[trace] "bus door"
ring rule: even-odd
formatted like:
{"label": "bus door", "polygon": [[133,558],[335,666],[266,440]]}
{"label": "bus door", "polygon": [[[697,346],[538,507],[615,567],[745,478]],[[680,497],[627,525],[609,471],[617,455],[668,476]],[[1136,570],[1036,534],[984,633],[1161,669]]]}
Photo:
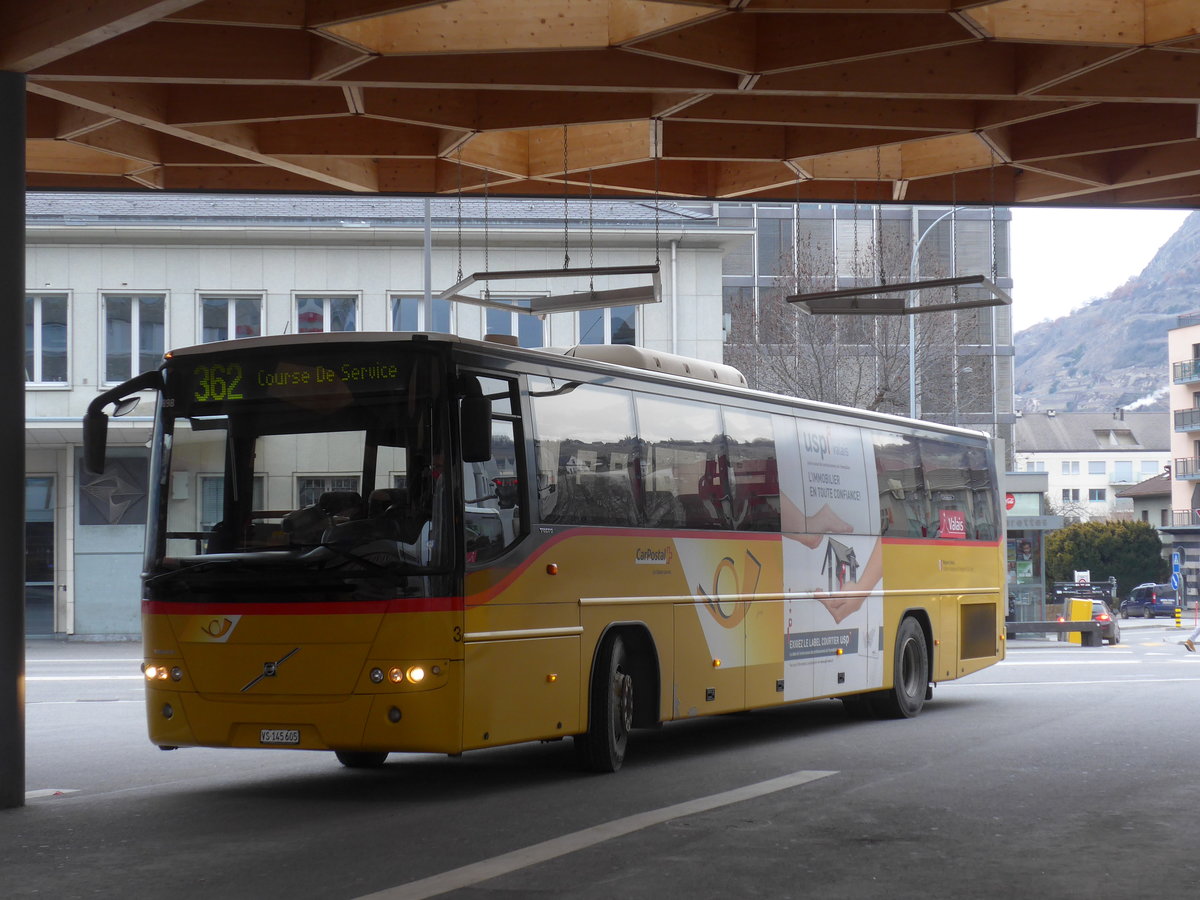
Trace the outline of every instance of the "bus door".
{"label": "bus door", "polygon": [[462,520],[465,561],[465,677],[464,744],[468,749],[531,739],[560,737],[577,731],[580,659],[579,608],[575,598],[554,594],[544,565],[531,564],[529,541],[524,439],[515,380],[480,376],[479,381],[492,406],[491,457],[483,461],[461,461]]}

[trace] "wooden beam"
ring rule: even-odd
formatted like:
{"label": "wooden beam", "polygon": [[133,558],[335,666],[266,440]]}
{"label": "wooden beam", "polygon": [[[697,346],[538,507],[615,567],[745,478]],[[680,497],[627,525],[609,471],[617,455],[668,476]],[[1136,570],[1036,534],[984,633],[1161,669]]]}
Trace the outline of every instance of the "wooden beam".
{"label": "wooden beam", "polygon": [[711,0],[707,3],[645,3],[638,0],[610,0],[608,12],[609,42],[611,46],[622,46],[645,39],[651,39],[686,27],[690,30],[700,24],[719,20],[732,24],[733,16],[725,3],[720,0]]}
{"label": "wooden beam", "polygon": [[197,190],[220,192],[250,191],[259,192],[324,192],[330,189],[330,181],[304,177],[296,172],[274,167],[249,166],[219,167],[206,166],[198,167],[169,166],[161,169],[161,188],[168,191]]}
{"label": "wooden beam", "polygon": [[580,91],[585,90],[696,91],[738,90],[736,75],[687,64],[656,59],[622,50],[602,49],[570,52],[563,51],[412,57],[377,57],[337,79],[368,87],[483,88],[491,90],[520,89]]}
{"label": "wooden beam", "polygon": [[65,173],[81,175],[122,175],[143,167],[141,163],[93,148],[63,141],[37,141],[27,142],[26,169],[33,172],[54,173]]}
{"label": "wooden beam", "polygon": [[258,151],[267,155],[364,157],[368,158],[391,157],[397,158],[432,157],[437,156],[439,132],[434,129],[360,116],[342,116],[338,117],[258,124],[254,126]]}
{"label": "wooden beam", "polygon": [[[640,122],[577,126],[568,128],[566,134],[566,162],[569,172],[579,173],[612,165],[621,165],[653,158],[653,129],[650,122]],[[561,127],[530,130],[528,145],[529,177],[551,177],[563,174],[564,154],[564,135]]]}
{"label": "wooden beam", "polygon": [[800,181],[795,170],[782,163],[733,162],[711,164],[714,175],[712,189],[715,197],[732,198],[768,190],[782,190],[794,186]]}
{"label": "wooden beam", "polygon": [[39,76],[109,82],[123,80],[142,82],[156,80],[231,82],[235,81],[302,82],[310,77],[313,42],[321,39],[304,32],[273,28],[229,27],[175,23],[158,21],[39,67],[36,71]]}
{"label": "wooden beam", "polygon": [[1136,46],[1146,43],[1145,25],[1147,0],[1072,0],[1071,4],[1043,3],[997,3],[970,10],[966,14],[979,23],[991,37],[1000,40],[1086,43]]}
{"label": "wooden beam", "polygon": [[396,13],[408,9],[435,6],[448,7],[457,0],[305,0],[306,27],[316,28]]}
{"label": "wooden beam", "polygon": [[1059,95],[1058,86],[1131,55],[1136,51],[1128,48],[1073,46],[1016,45],[1014,49],[1016,64],[1016,92],[1025,98],[1040,95]]}
{"label": "wooden beam", "polygon": [[83,0],[37,0],[37,2],[11,2],[0,4],[0,71],[29,72],[142,27],[164,16],[191,5],[195,0],[106,0],[102,3]]}
{"label": "wooden beam", "polygon": [[[489,0],[459,0],[446,8],[417,6],[400,12],[326,26],[322,30],[374,53],[392,55],[455,53],[526,50],[554,50],[607,47],[609,43],[608,6],[588,0],[523,0],[519,3],[497,4]],[[548,23],[569,23],[569,27],[547,27]]]}
{"label": "wooden beam", "polygon": [[842,64],[962,44],[978,44],[976,37],[951,18],[878,13],[864,23],[861,16],[841,14],[813,14],[801,16],[755,15],[757,54],[755,71],[768,74],[835,63]]}
{"label": "wooden beam", "polygon": [[333,116],[348,113],[343,87],[339,86],[292,86],[267,88],[255,85],[205,85],[178,84],[170,86],[165,123],[179,126],[292,120]]}
{"label": "wooden beam", "polygon": [[1013,160],[1032,160],[1118,150],[1194,139],[1197,135],[1197,116],[1195,107],[1190,105],[1120,104],[1099,104],[1050,118],[1011,126]]}
{"label": "wooden beam", "polygon": [[203,0],[162,18],[172,21],[211,25],[253,25],[300,29],[305,27],[305,14],[306,4],[288,0],[255,0],[251,4],[240,0]]}
{"label": "wooden beam", "polygon": [[994,157],[992,149],[975,134],[970,133],[960,135],[944,136],[922,141],[914,141],[904,144],[900,149],[902,161],[902,177],[909,180],[987,168],[992,164]]}
{"label": "wooden beam", "polygon": [[162,159],[158,134],[141,126],[125,122],[116,122],[105,127],[76,135],[72,138],[73,142],[128,159],[150,164],[160,163]]}
{"label": "wooden beam", "polygon": [[1098,101],[1126,100],[1175,102],[1180,101],[1196,102],[1197,86],[1200,82],[1200,54],[1153,49],[1145,49],[1124,56],[1104,66],[1094,68],[1075,77],[1058,83],[1041,91],[1041,95],[1063,99],[1078,99]]}
{"label": "wooden beam", "polygon": [[624,41],[626,48],[649,56],[692,63],[733,73],[753,73],[759,71],[758,28],[754,17],[739,12],[695,24],[688,28],[634,41]]}
{"label": "wooden beam", "polygon": [[1144,39],[1147,44],[1154,44],[1176,42],[1183,38],[1200,36],[1200,9],[1193,0],[1145,0],[1145,32]]}
{"label": "wooden beam", "polygon": [[[702,99],[671,116],[673,120],[719,123],[843,126],[882,129],[947,131],[969,130],[975,126],[976,112],[971,100],[898,100],[878,98],[861,98],[718,94]],[[1062,104],[1044,104],[1055,108]]]}
{"label": "wooden beam", "polygon": [[756,88],[761,93],[779,92],[808,95],[944,98],[948,99],[985,97],[1005,99],[1015,96],[1014,83],[1015,62],[1013,45],[988,43],[961,45],[849,63],[838,63],[763,76]]}
{"label": "wooden beam", "polygon": [[283,169],[305,178],[324,182],[326,186],[351,191],[377,190],[373,165],[360,161],[350,161],[340,166],[318,157],[309,164],[261,153],[256,147],[256,135],[250,125],[226,125],[183,128],[166,124],[163,120],[167,91],[160,85],[125,85],[69,84],[65,82],[40,83],[31,81],[28,89],[33,92],[79,106],[112,115],[120,119],[220,150],[251,161]]}
{"label": "wooden beam", "polygon": [[516,178],[528,178],[530,169],[530,151],[528,134],[521,132],[494,132],[483,134],[473,134],[453,155],[445,151],[440,154],[451,165],[457,166],[461,160],[463,164]]}

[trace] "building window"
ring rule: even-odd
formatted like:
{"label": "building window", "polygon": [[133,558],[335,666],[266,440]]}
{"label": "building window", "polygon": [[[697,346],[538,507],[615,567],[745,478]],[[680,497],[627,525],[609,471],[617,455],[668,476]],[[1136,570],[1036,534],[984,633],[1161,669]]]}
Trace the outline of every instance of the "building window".
{"label": "building window", "polygon": [[[485,334],[517,335],[519,346],[529,348],[545,347],[544,322],[542,318],[534,315],[501,309],[487,308]],[[509,301],[516,307],[529,308],[530,299],[514,299]]]}
{"label": "building window", "polygon": [[357,330],[357,299],[352,296],[325,296],[304,295],[296,297],[297,329],[298,333],[344,332]]}
{"label": "building window", "polygon": [[[214,526],[222,519],[223,499],[223,478],[219,475],[199,475],[200,511],[200,530],[206,532],[212,531]],[[253,477],[252,502],[254,509],[261,510],[265,508],[265,476],[257,475]]]}
{"label": "building window", "polygon": [[160,365],[165,348],[165,296],[161,294],[131,295],[110,294],[103,297],[105,324],[104,339],[105,381],[109,383],[121,382],[142,372],[156,369]]}
{"label": "building window", "polygon": [[1170,516],[1171,510],[1166,508],[1160,509],[1160,527],[1168,527],[1170,524]]}
{"label": "building window", "polygon": [[47,294],[43,295],[27,295],[25,299],[25,381],[39,384],[67,383],[67,370],[68,300],[66,294]]}
{"label": "building window", "polygon": [[1097,489],[1089,489],[1088,496],[1089,502],[1106,502],[1106,489],[1101,488]]}
{"label": "building window", "polygon": [[1160,470],[1159,464],[1154,460],[1142,460],[1140,463],[1140,472],[1143,478],[1151,477],[1157,474]]}
{"label": "building window", "polygon": [[579,344],[613,344],[636,345],[637,341],[636,306],[621,306],[607,309],[584,310],[579,312]]}
{"label": "building window", "polygon": [[1133,483],[1133,465],[1132,461],[1127,460],[1125,461],[1116,461],[1113,465],[1113,481],[1116,483]]}
{"label": "building window", "polygon": [[1140,515],[1141,521],[1148,524],[1149,522],[1149,510],[1142,510]]}
{"label": "building window", "polygon": [[1106,463],[1103,461],[1088,461],[1088,475],[1106,475]]}
{"label": "building window", "polygon": [[1080,499],[1080,490],[1077,488],[1064,488],[1061,493],[1062,497],[1062,502],[1067,503],[1077,503]]}
{"label": "building window", "polygon": [[262,298],[258,296],[244,297],[201,295],[200,300],[201,324],[201,339],[203,343],[258,336],[263,333],[262,320]]}
{"label": "building window", "polygon": [[323,493],[332,492],[358,492],[359,476],[345,475],[347,476],[298,476],[296,481],[297,487],[298,508],[304,508],[316,504]]}
{"label": "building window", "polygon": [[1046,472],[1045,461],[1031,461],[1026,461],[1025,468],[1025,472]]}
{"label": "building window", "polygon": [[424,309],[423,296],[417,295],[392,296],[391,317],[391,330],[400,332],[427,331],[445,333],[453,333],[453,302],[433,297],[431,315],[427,316]]}
{"label": "building window", "polygon": [[1061,461],[1061,475],[1080,475],[1080,465],[1079,461]]}

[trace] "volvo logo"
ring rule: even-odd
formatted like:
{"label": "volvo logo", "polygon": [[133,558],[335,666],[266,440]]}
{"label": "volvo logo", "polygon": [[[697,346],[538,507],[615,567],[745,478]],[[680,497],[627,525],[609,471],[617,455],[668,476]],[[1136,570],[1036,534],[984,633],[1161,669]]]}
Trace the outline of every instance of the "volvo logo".
{"label": "volvo logo", "polygon": [[247,691],[265,678],[274,677],[277,675],[278,667],[296,653],[299,648],[297,647],[287,653],[279,659],[275,661],[268,661],[264,662],[262,672],[242,688],[241,692]]}

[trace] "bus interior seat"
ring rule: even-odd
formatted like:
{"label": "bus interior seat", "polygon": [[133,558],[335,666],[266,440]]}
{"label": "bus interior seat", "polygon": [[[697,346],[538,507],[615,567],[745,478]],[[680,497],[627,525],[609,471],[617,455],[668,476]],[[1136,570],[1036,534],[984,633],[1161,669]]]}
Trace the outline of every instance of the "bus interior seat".
{"label": "bus interior seat", "polygon": [[321,494],[316,505],[320,511],[331,517],[346,519],[354,519],[361,518],[363,514],[363,499],[357,491],[330,491]]}
{"label": "bus interior seat", "polygon": [[418,541],[423,527],[429,520],[429,514],[412,501],[409,491],[405,488],[384,488],[372,491],[368,498],[368,513],[372,520],[383,525],[390,532],[394,530],[395,536],[403,543],[414,544]]}

